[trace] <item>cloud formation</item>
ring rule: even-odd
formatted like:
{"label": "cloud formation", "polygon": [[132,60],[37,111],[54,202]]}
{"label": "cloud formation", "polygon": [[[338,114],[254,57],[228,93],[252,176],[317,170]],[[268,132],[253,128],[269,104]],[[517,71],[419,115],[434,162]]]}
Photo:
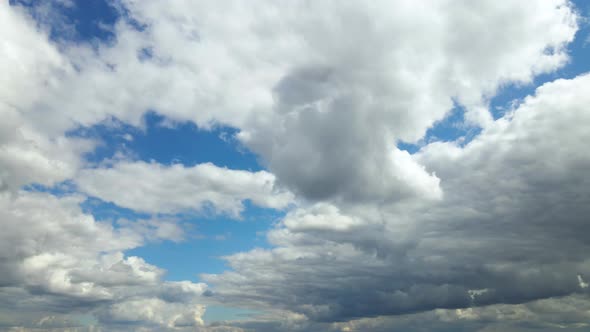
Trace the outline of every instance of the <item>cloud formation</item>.
{"label": "cloud formation", "polygon": [[293,195],[277,187],[274,175],[265,171],[252,172],[218,167],[210,163],[199,164],[189,168],[178,164],[166,167],[152,162],[117,162],[112,168],[85,169],[76,178],[76,183],[82,192],[133,210],[154,213],[176,213],[186,211],[199,211],[210,205],[214,210],[238,217],[244,207],[242,201],[249,200],[257,206],[276,209],[283,209],[293,202]]}
{"label": "cloud formation", "polygon": [[[56,6],[47,6],[43,24],[33,21],[22,5],[0,4],[0,226],[0,330],[151,331],[388,331],[395,329],[422,331],[574,331],[587,328],[590,274],[588,222],[590,211],[589,157],[585,143],[590,140],[590,74],[545,83],[497,120],[488,110],[491,99],[508,86],[533,84],[539,75],[554,74],[569,62],[568,44],[574,40],[580,17],[569,0],[503,1],[436,0],[428,4],[405,1],[254,1],[247,4],[234,1],[154,1],[120,0],[109,2],[120,14],[109,40],[86,42],[50,38],[46,25],[59,24]],[[100,220],[81,208],[87,194],[138,212],[161,215],[200,211],[209,208],[238,218],[248,200],[258,207],[287,210],[286,215],[267,234],[271,248],[236,253],[226,258],[231,270],[201,276],[206,283],[165,280],[165,270],[124,252],[151,242],[185,240],[183,227],[166,219]],[[79,138],[71,132],[114,119],[139,128],[147,111],[157,112],[172,123],[189,121],[206,130],[220,126],[236,127],[238,142],[258,155],[266,170],[256,172],[218,167],[210,163],[172,166],[122,159],[92,165],[85,157],[101,142]],[[469,142],[429,142],[425,133],[455,110],[463,112],[464,126],[482,131]],[[203,315],[209,303],[257,310],[258,314],[238,322],[204,323]],[[39,192],[22,186],[41,184],[48,187],[70,180],[74,193]],[[400,142],[423,144],[415,155],[397,147]]]}
{"label": "cloud formation", "polygon": [[[205,284],[187,281],[177,282],[163,281],[164,270],[147,263],[141,257],[125,256],[123,251],[141,246],[149,240],[177,240],[177,232],[162,232],[160,228],[175,227],[164,223],[145,228],[141,223],[128,227],[114,225],[106,221],[99,221],[81,211],[79,204],[84,198],[79,196],[56,197],[42,193],[19,192],[17,198],[5,192],[0,195],[0,218],[2,226],[0,256],[0,297],[2,301],[2,314],[10,318],[4,323],[34,327],[37,320],[42,327],[55,320],[44,318],[54,316],[59,318],[68,314],[94,312],[104,326],[122,322],[131,323],[144,320],[157,326],[202,325],[203,308],[194,302],[201,297],[207,288]],[[129,308],[145,302],[144,310],[131,315]],[[4,312],[9,308],[13,308],[12,315]],[[158,313],[149,314],[157,309]]]}
{"label": "cloud formation", "polygon": [[426,146],[416,155],[417,160],[440,176],[445,199],[435,202],[419,199],[379,207],[363,204],[342,208],[315,206],[297,211],[285,218],[282,225],[269,233],[269,239],[277,248],[270,250],[257,250],[227,257],[233,271],[207,277],[221,296],[238,303],[251,301],[303,314],[313,320],[340,321],[370,316],[405,314],[443,308],[453,309],[502,303],[522,303],[533,300],[576,294],[588,294],[584,281],[590,272],[586,254],[590,244],[586,236],[589,193],[586,173],[590,160],[583,146],[590,137],[584,127],[575,124],[590,122],[587,110],[590,75],[583,75],[571,80],[560,80],[544,85],[512,112],[485,128],[481,134],[463,148],[453,143],[433,143]]}

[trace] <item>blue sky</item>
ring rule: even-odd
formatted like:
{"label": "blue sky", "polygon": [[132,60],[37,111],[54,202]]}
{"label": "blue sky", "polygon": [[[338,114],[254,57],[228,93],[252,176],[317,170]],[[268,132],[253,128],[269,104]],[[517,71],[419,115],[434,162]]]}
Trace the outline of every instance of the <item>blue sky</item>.
{"label": "blue sky", "polygon": [[[41,81],[29,104],[20,85],[1,105],[13,105],[17,115],[4,111],[23,135],[0,139],[4,151],[19,151],[14,161],[0,154],[0,190],[13,190],[5,209],[15,218],[62,220],[91,217],[93,227],[76,231],[70,223],[54,233],[77,239],[66,250],[54,246],[21,261],[11,256],[27,284],[11,287],[49,303],[73,296],[72,307],[55,313],[25,301],[12,305],[30,309],[9,322],[3,306],[19,296],[0,292],[0,329],[48,322],[64,327],[69,319],[116,330],[131,326],[179,330],[187,326],[210,328],[235,320],[233,327],[262,331],[360,331],[410,327],[444,331],[462,326],[479,332],[502,328],[517,332],[529,325],[540,332],[557,323],[578,332],[576,320],[565,314],[539,314],[537,309],[559,300],[585,307],[590,270],[578,253],[590,245],[575,235],[584,233],[589,193],[583,187],[583,173],[588,161],[578,144],[584,143],[586,75],[590,70],[590,3],[582,0],[566,2],[576,13],[535,2],[545,15],[539,20],[517,1],[487,16],[494,4],[457,9],[432,8],[432,17],[450,17],[450,23],[431,30],[373,8],[357,9],[375,16],[366,22],[354,7],[322,8],[328,14],[315,16],[297,7],[274,28],[281,11],[217,7],[161,8],[159,4],[104,0],[46,1],[10,0],[17,28],[28,27],[49,58],[20,66],[34,68]],[[526,324],[489,316],[502,311],[529,312]],[[494,120],[486,124],[467,121],[466,112],[484,108]],[[559,248],[547,249],[546,261],[536,256],[545,241],[570,245],[558,259]],[[470,33],[485,35],[498,29],[497,43],[479,45]],[[136,305],[165,315],[144,315],[124,311]],[[40,230],[38,249],[50,242],[50,230]],[[194,46],[193,30],[204,31],[203,47]],[[438,24],[408,6],[417,21]],[[561,265],[564,273],[545,279],[541,276]],[[14,81],[30,82],[26,71],[14,73]],[[28,243],[11,218],[6,226]],[[35,268],[55,266],[46,279]],[[435,40],[456,35],[444,49]],[[556,232],[547,215],[566,226]],[[523,275],[540,278],[528,289]],[[466,322],[460,307],[476,311]],[[43,122],[43,116],[55,117],[56,125]],[[136,273],[123,283],[123,270]],[[545,215],[537,213],[547,205],[555,207]],[[46,213],[64,208],[55,219]],[[133,289],[115,296],[122,285]],[[44,263],[53,254],[60,263]],[[89,277],[104,278],[106,287]],[[101,248],[106,238],[114,248]],[[513,278],[514,287],[501,284]],[[564,99],[557,109],[552,101]],[[58,288],[56,280],[67,280]]]}

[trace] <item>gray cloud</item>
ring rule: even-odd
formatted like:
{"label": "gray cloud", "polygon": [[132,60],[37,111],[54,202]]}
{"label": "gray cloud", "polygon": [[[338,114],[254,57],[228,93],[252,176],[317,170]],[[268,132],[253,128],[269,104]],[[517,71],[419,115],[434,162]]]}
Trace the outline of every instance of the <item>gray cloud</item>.
{"label": "gray cloud", "polygon": [[[275,176],[265,171],[253,172],[223,168],[207,163],[186,167],[179,165],[165,166],[153,163],[120,161],[109,168],[85,169],[75,179],[80,190],[88,194],[124,207],[152,213],[172,213],[186,211],[198,211],[210,206],[217,211],[238,217],[243,208],[242,200],[249,200],[259,206],[278,209],[283,209],[293,202],[293,194],[279,188],[275,183]],[[121,186],[127,190],[120,190]]]}
{"label": "gray cloud", "polygon": [[[559,68],[567,58],[563,46],[573,38],[576,24],[571,11],[563,2],[530,3],[525,6],[516,2],[508,2],[501,6],[491,2],[472,4],[440,1],[426,7],[416,4],[396,4],[389,2],[376,2],[370,5],[354,3],[332,7],[324,3],[313,4],[304,16],[294,8],[293,30],[299,32],[309,55],[306,62],[289,70],[274,87],[275,103],[271,121],[264,119],[246,126],[239,136],[250,148],[261,154],[271,170],[297,193],[311,200],[340,199],[349,202],[391,202],[414,196],[440,198],[439,179],[395,147],[398,140],[413,142],[422,138],[426,130],[443,117],[453,106],[453,100],[466,107],[468,121],[484,127],[492,121],[486,109],[488,97],[494,94],[499,85],[508,82],[529,82],[535,74]],[[546,14],[542,23],[527,15],[531,5]],[[549,25],[549,33],[539,33]],[[555,53],[547,54],[546,48],[554,49]]]}
{"label": "gray cloud", "polygon": [[588,310],[590,299],[586,296],[580,295],[534,301],[526,304],[512,305],[499,304],[489,306],[455,310],[441,309],[410,315],[382,316],[352,320],[344,322],[326,323],[310,321],[303,316],[285,312],[275,311],[267,316],[261,316],[248,320],[233,322],[220,322],[211,326],[222,327],[230,331],[250,331],[265,332],[269,331],[307,332],[322,331],[345,332],[365,331],[370,332],[404,331],[415,332],[453,332],[457,331],[496,332],[504,331],[511,332],[539,331],[544,332],[557,331],[585,331],[588,326]]}
{"label": "gray cloud", "polygon": [[[590,270],[587,257],[588,159],[584,142],[588,141],[588,75],[544,85],[513,112],[494,122],[486,107],[501,85],[531,83],[536,75],[553,72],[568,61],[566,45],[574,38],[578,18],[568,1],[437,1],[428,6],[406,2],[290,2],[260,1],[241,6],[220,1],[170,2],[121,1],[131,18],[147,26],[140,32],[122,19],[112,28],[116,38],[108,44],[74,45],[65,40],[56,45],[18,8],[0,4],[0,36],[7,47],[0,49],[0,115],[0,241],[0,330],[77,330],[328,331],[388,331],[392,328],[421,331],[517,331],[585,328]],[[79,205],[84,198],[18,191],[21,186],[32,183],[51,185],[72,178],[83,191],[130,208],[157,213],[171,213],[209,202],[223,210],[239,214],[242,199],[250,199],[262,207],[281,208],[293,200],[282,184],[296,194],[297,205],[268,236],[273,247],[228,256],[232,271],[204,277],[216,287],[190,282],[164,282],[164,271],[138,257],[126,257],[123,252],[157,239],[181,240],[182,228],[164,220],[124,221],[116,227],[82,212]],[[91,126],[111,116],[138,127],[147,109],[155,110],[172,121],[192,121],[204,129],[220,124],[239,128],[238,140],[261,156],[269,171],[255,173],[200,165],[193,167],[120,162],[111,168],[87,169],[82,156],[97,143],[68,137],[65,132],[79,126]],[[482,128],[482,133],[464,147],[451,143],[431,143],[414,156],[396,148],[397,141],[420,141],[427,129],[446,116],[455,103],[465,107],[466,125]],[[251,320],[203,325],[202,316],[208,301],[263,310],[266,314]],[[72,315],[92,315],[98,327],[80,327]],[[127,185],[126,192],[112,189],[127,180],[145,187]],[[153,50],[150,59],[136,56],[145,47]]]}
{"label": "gray cloud", "polygon": [[585,171],[590,165],[583,145],[590,138],[584,125],[590,122],[587,110],[590,75],[583,75],[571,80],[559,80],[540,87],[534,97],[529,97],[513,112],[496,121],[463,148],[451,143],[432,143],[421,150],[415,158],[441,178],[444,200],[435,202],[419,199],[375,207],[365,204],[337,208],[313,207],[288,215],[281,226],[268,235],[277,248],[233,255],[227,258],[234,271],[206,277],[214,285],[219,297],[235,303],[251,303],[303,313],[312,320],[337,321],[360,317],[419,312],[440,308],[461,308],[499,303],[521,303],[533,300],[587,292],[584,282],[590,272],[586,255],[589,244],[586,234],[590,194]]}

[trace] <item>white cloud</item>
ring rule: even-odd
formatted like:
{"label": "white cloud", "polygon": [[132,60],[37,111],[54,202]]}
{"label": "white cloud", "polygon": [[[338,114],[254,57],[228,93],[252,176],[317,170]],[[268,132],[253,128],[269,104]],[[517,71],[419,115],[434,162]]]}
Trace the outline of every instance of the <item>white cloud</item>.
{"label": "white cloud", "polygon": [[54,121],[69,122],[63,115],[57,118],[38,117],[31,114],[38,107],[43,95],[51,86],[55,86],[62,76],[70,70],[67,61],[47,39],[46,35],[35,29],[35,23],[22,12],[9,6],[7,2],[3,2],[0,6],[0,82],[2,88],[0,92],[0,114],[2,118],[0,125],[0,189],[18,190],[20,186],[33,182],[50,185],[71,177],[82,163],[79,157],[81,153],[91,150],[95,146],[90,142],[64,137],[63,133],[48,134],[43,126]]}
{"label": "white cloud", "polygon": [[[121,19],[113,29],[116,39],[110,43],[92,45],[54,44],[17,8],[0,3],[0,116],[0,287],[1,307],[24,313],[23,322],[11,321],[13,327],[32,330],[31,321],[63,327],[59,314],[72,311],[96,314],[101,324],[113,330],[130,328],[163,330],[186,327],[220,331],[241,329],[315,331],[334,321],[450,308],[432,321],[529,318],[538,315],[526,304],[463,309],[502,302],[516,303],[571,294],[574,302],[587,293],[588,263],[587,217],[590,195],[586,171],[590,166],[584,143],[588,141],[589,75],[544,85],[510,115],[494,122],[486,106],[501,85],[530,83],[536,75],[555,71],[568,61],[566,44],[574,38],[577,17],[566,0],[508,1],[434,1],[428,5],[409,1],[295,2],[256,1],[246,5],[220,1],[170,2],[122,0],[131,18],[147,26],[142,32]],[[156,239],[182,240],[182,229],[170,220],[122,221],[115,227],[80,211],[81,198],[17,191],[23,185],[35,182],[50,185],[73,178],[82,191],[118,205],[155,214],[199,210],[209,206],[237,217],[248,199],[258,206],[281,209],[296,200],[302,204],[268,234],[274,249],[260,249],[227,257],[233,271],[206,278],[216,284],[212,299],[286,314],[281,319],[212,327],[202,326],[204,284],[162,281],[164,271],[138,257],[126,257],[124,251]],[[259,155],[269,171],[252,172],[220,168],[209,164],[189,166],[121,161],[108,168],[86,169],[81,155],[96,143],[66,137],[66,132],[79,126],[91,126],[112,116],[138,127],[146,110],[154,110],[172,121],[192,121],[204,129],[219,124],[238,127],[238,139]],[[414,156],[395,148],[398,141],[415,142],[456,103],[465,106],[468,124],[484,128],[481,134],[463,148],[450,143],[430,143]],[[571,327],[588,320],[584,312],[572,315],[562,312],[548,319],[550,326]],[[368,318],[335,328],[390,331],[390,325]],[[138,57],[138,53],[149,47],[153,57]]]}
{"label": "white cloud", "polygon": [[[441,0],[426,6],[416,3],[387,1],[338,3],[298,2],[283,5],[272,1],[258,1],[247,6],[214,1],[193,3],[179,1],[165,4],[155,1],[122,1],[130,17],[146,27],[142,32],[121,21],[113,28],[117,39],[111,44],[98,44],[96,52],[81,46],[63,44],[63,54],[79,71],[67,70],[50,86],[39,92],[43,107],[35,109],[34,116],[57,119],[45,124],[45,130],[63,131],[73,124],[66,119],[90,126],[111,115],[138,126],[145,110],[154,110],[174,120],[188,120],[206,128],[218,122],[240,128],[239,139],[261,156],[272,172],[295,192],[309,199],[378,200],[396,200],[415,195],[441,194],[436,178],[395,148],[396,140],[416,141],[452,108],[454,99],[468,108],[468,119],[485,119],[480,125],[490,124],[491,119],[484,106],[501,84],[530,82],[535,75],[552,71],[564,65],[568,59],[564,46],[574,38],[576,18],[565,0],[519,1],[463,3]],[[137,56],[146,47],[154,55],[147,59]]]}
{"label": "white cloud", "polygon": [[[161,312],[150,318],[153,322],[166,326],[177,324],[199,323],[204,306],[198,303],[207,288],[205,284],[186,281],[163,281],[164,270],[150,264],[138,257],[125,257],[123,251],[141,246],[148,240],[176,238],[178,233],[161,232],[159,227],[142,228],[142,224],[136,225],[122,224],[116,228],[108,222],[97,221],[90,215],[83,213],[79,207],[82,197],[70,196],[59,198],[48,194],[21,192],[15,197],[5,192],[0,195],[0,226],[3,230],[0,234],[0,293],[0,316],[18,307],[19,315],[24,315],[25,326],[31,326],[31,317],[46,317],[48,313],[56,315],[110,311],[118,312],[118,308],[130,307],[129,301],[143,301],[154,304]],[[112,323],[103,317],[104,324],[115,323],[119,316],[115,314]],[[14,322],[13,326],[19,326],[19,322]],[[194,311],[191,306],[199,309]]]}
{"label": "white cloud", "polygon": [[80,190],[91,195],[127,208],[152,213],[172,213],[186,211],[198,211],[211,206],[217,211],[226,213],[238,217],[243,208],[243,200],[249,200],[257,206],[278,209],[283,209],[293,202],[293,195],[282,189],[276,184],[275,176],[265,171],[252,172],[218,167],[210,163],[199,164],[188,168],[178,164],[167,166],[153,163],[121,161],[110,168],[89,169],[81,171],[75,180]]}
{"label": "white cloud", "polygon": [[310,211],[303,209],[299,209],[288,214],[283,221],[284,224],[289,230],[294,231],[302,230],[307,231],[315,230],[320,231],[326,230],[333,231],[342,231],[349,230],[355,226],[359,226],[362,222],[353,217],[340,214],[337,207],[325,204],[319,204],[312,207]]}

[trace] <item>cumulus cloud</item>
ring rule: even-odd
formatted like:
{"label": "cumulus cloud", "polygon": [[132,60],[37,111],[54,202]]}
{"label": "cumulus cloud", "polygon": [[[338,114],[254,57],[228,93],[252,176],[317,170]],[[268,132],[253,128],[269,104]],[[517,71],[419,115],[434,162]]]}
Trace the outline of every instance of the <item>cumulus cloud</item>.
{"label": "cumulus cloud", "polygon": [[198,211],[210,206],[217,210],[237,217],[244,208],[243,201],[248,199],[254,204],[262,207],[278,209],[286,208],[293,200],[293,195],[287,191],[279,188],[274,175],[265,171],[252,172],[218,167],[210,163],[199,164],[192,167],[187,167],[177,164],[170,166],[165,166],[154,163],[136,162],[120,162],[109,168],[88,169],[82,171],[75,180],[80,190],[88,194],[124,207],[152,213],[172,213],[186,211]]}
{"label": "cumulus cloud", "polygon": [[[472,4],[441,0],[426,6],[404,2],[379,1],[369,4],[360,1],[347,4],[299,2],[284,4],[271,1],[259,1],[249,6],[226,2],[173,3],[165,4],[154,1],[121,1],[126,17],[137,24],[120,20],[113,29],[116,38],[109,43],[96,45],[94,50],[84,46],[62,45],[72,69],[41,93],[40,109],[33,114],[71,119],[81,125],[91,125],[111,115],[138,126],[146,110],[151,109],[179,121],[193,121],[204,128],[220,123],[240,128],[238,138],[261,157],[270,170],[295,192],[308,199],[377,200],[396,200],[415,195],[440,199],[441,193],[437,178],[396,148],[397,140],[412,142],[420,139],[428,128],[452,109],[454,101],[465,106],[471,122],[484,127],[492,120],[486,109],[487,101],[501,84],[530,82],[535,75],[550,72],[564,65],[568,59],[565,45],[572,40],[577,27],[575,15],[565,0],[523,2],[509,1],[499,5],[495,0]],[[55,121],[44,125],[55,131],[64,130],[70,122]],[[135,24],[146,26],[139,31]],[[149,50],[149,56],[139,56]]]}
{"label": "cumulus cloud", "polygon": [[268,235],[277,248],[237,254],[227,258],[234,271],[207,277],[221,297],[236,303],[252,303],[301,313],[316,321],[338,321],[360,317],[410,313],[443,308],[462,308],[500,303],[522,303],[533,300],[575,294],[588,294],[578,279],[589,275],[587,252],[589,244],[586,236],[589,193],[586,172],[590,162],[583,145],[590,137],[584,125],[590,122],[587,110],[590,75],[583,75],[571,80],[559,80],[542,86],[511,113],[491,124],[476,138],[464,147],[449,143],[432,143],[421,150],[415,158],[439,176],[445,195],[443,201],[414,200],[378,207],[364,204],[342,208],[313,208],[288,215],[280,226]]}
{"label": "cumulus cloud", "polygon": [[[405,1],[301,2],[144,1],[126,0],[113,2],[121,11],[121,19],[112,27],[113,40],[86,45],[65,40],[53,41],[17,6],[0,3],[0,115],[0,319],[9,330],[95,329],[77,326],[67,314],[91,314],[105,330],[290,331],[386,331],[417,326],[416,330],[525,331],[530,328],[586,329],[589,269],[587,236],[590,194],[586,171],[590,166],[584,143],[588,141],[590,75],[545,84],[504,117],[494,120],[486,108],[498,89],[509,84],[530,84],[537,75],[553,72],[568,63],[567,44],[575,38],[578,16],[567,0],[509,1],[434,1],[427,5]],[[227,256],[231,271],[202,277],[213,284],[164,281],[164,270],[123,252],[154,240],[183,240],[182,228],[163,219],[104,222],[80,210],[81,194],[62,196],[18,190],[24,185],[38,182],[49,186],[71,178],[80,191],[127,208],[154,214],[171,214],[210,207],[238,217],[246,199],[261,207],[280,209],[299,203],[267,236],[272,247]],[[69,130],[93,125],[111,117],[138,127],[146,110],[153,110],[172,121],[192,121],[203,129],[225,124],[237,128],[239,141],[260,156],[268,171],[251,172],[221,168],[208,163],[192,166],[120,161],[110,167],[88,168],[82,156],[98,143],[71,137]],[[463,147],[453,142],[434,142],[412,155],[395,147],[398,142],[418,142],[436,122],[444,119],[456,104],[465,108],[465,125],[481,128],[481,134]],[[205,326],[202,317],[207,300],[267,311],[256,320]],[[566,308],[583,308],[570,314]]]}
{"label": "cumulus cloud", "polygon": [[168,328],[200,326],[204,324],[201,317],[204,313],[204,306],[199,306],[189,307],[185,304],[177,304],[171,305],[160,299],[154,298],[149,299],[131,300],[117,303],[106,310],[98,314],[99,320],[107,321],[110,324],[114,323],[123,324],[135,323],[146,324],[151,324]]}
{"label": "cumulus cloud", "polygon": [[[255,151],[261,154],[272,171],[299,194],[312,199],[340,199],[346,201],[393,201],[413,196],[437,198],[441,196],[438,178],[421,167],[395,146],[396,141],[414,142],[422,138],[426,130],[451,110],[454,101],[466,107],[466,117],[473,125],[486,126],[492,121],[486,107],[488,96],[493,95],[500,84],[511,82],[529,82],[535,74],[556,70],[568,60],[564,45],[573,38],[576,29],[575,16],[563,1],[526,3],[504,2],[455,3],[451,1],[436,1],[426,6],[418,3],[378,1],[370,4],[356,2],[335,6],[332,2],[290,6],[286,16],[289,28],[303,40],[301,48],[307,55],[301,63],[293,64],[273,89],[276,102],[271,120],[257,120],[255,124],[246,126],[238,137]],[[527,15],[530,10],[544,13],[534,17]]]}
{"label": "cumulus cloud", "polygon": [[[32,328],[31,317],[39,317],[42,327],[49,328],[49,322],[54,322],[65,314],[94,312],[105,325],[118,322],[126,317],[133,321],[121,308],[129,308],[134,303],[152,303],[160,313],[151,317],[144,311],[136,314],[153,324],[165,326],[174,325],[201,324],[200,316],[205,308],[195,303],[207,288],[205,284],[199,284],[188,281],[174,282],[163,281],[164,270],[145,262],[142,258],[131,256],[125,257],[123,251],[143,245],[147,239],[165,239],[171,235],[156,228],[139,229],[137,224],[130,227],[115,227],[107,222],[96,221],[92,216],[82,212],[79,205],[83,197],[69,196],[58,198],[49,194],[20,192],[16,197],[5,192],[0,195],[0,225],[3,230],[0,236],[0,281],[1,315],[7,315],[6,309],[18,310],[21,315],[30,314],[21,321],[13,321],[14,326],[24,325]],[[52,315],[59,318],[42,319]],[[192,305],[196,311],[188,309]]]}
{"label": "cumulus cloud", "polygon": [[[32,115],[36,102],[40,100],[45,90],[56,84],[60,77],[70,70],[67,60],[60,54],[55,46],[49,42],[46,35],[36,30],[35,23],[20,10],[9,7],[7,1],[0,4],[0,37],[2,41],[0,49],[0,83],[2,87],[0,94],[0,113],[2,117],[0,124],[0,189],[16,191],[23,185],[34,182],[50,185],[72,177],[81,164],[80,155],[92,149],[94,145],[92,142],[65,137],[63,133],[47,133],[43,125],[55,119],[38,118]],[[67,118],[59,117],[66,123]]]}

